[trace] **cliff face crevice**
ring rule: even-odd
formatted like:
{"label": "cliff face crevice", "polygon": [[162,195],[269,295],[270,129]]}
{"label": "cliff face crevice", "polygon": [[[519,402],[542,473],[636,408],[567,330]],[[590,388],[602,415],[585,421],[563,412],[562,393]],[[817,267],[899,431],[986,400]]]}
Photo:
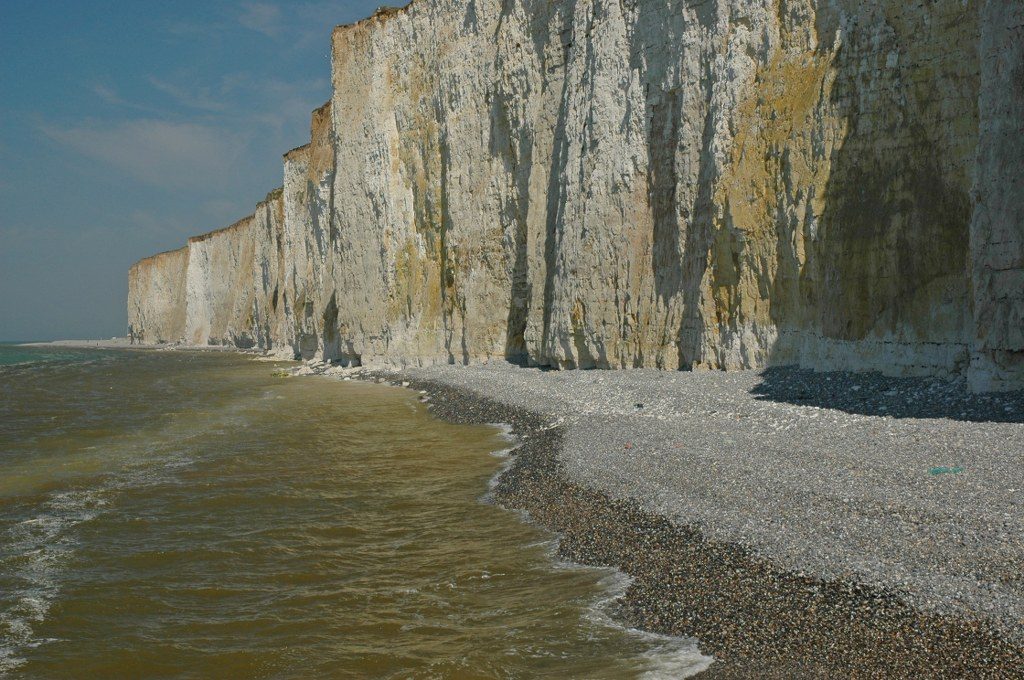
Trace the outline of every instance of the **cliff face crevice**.
{"label": "cliff face crevice", "polygon": [[184,255],[151,257],[131,269],[129,327],[137,340],[232,344],[344,362],[418,364],[505,358],[558,367],[739,369],[791,362],[819,368],[875,369],[902,374],[969,374],[977,388],[1024,387],[1024,62],[1022,9],[997,1],[715,0],[710,2],[589,0],[418,0],[402,10],[385,12],[332,33],[332,99],[313,115],[310,144],[285,154],[283,188],[263,201],[252,218],[190,242]]}

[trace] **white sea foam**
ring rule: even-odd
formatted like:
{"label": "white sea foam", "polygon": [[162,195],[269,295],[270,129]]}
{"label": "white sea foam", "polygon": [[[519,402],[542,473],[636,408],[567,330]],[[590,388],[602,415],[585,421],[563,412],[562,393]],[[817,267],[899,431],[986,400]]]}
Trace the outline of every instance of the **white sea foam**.
{"label": "white sea foam", "polygon": [[[642,643],[647,649],[642,655],[644,667],[641,676],[642,680],[675,680],[691,677],[707,669],[714,662],[714,658],[700,653],[696,640],[665,635],[626,626],[614,619],[608,612],[624,595],[634,579],[622,571],[608,567],[596,567],[559,559],[558,554],[559,538],[553,537],[527,547],[544,547],[554,569],[591,570],[600,574],[599,585],[604,594],[586,610],[586,618],[597,627],[621,630]],[[505,458],[501,467],[489,480],[489,490],[482,499],[486,502],[494,502],[493,493],[502,475],[516,462],[509,454],[519,446],[518,442],[516,446],[491,453]],[[505,436],[513,443],[519,440],[511,434],[511,427],[503,424],[491,424],[502,429]],[[532,522],[527,510],[513,510],[525,522]]]}
{"label": "white sea foam", "polygon": [[603,568],[606,574],[599,583],[605,589],[605,596],[593,604],[588,610],[587,616],[594,624],[622,629],[628,634],[640,640],[650,648],[642,655],[645,666],[640,677],[644,680],[673,680],[690,677],[707,669],[714,661],[713,657],[700,653],[695,640],[660,634],[622,625],[609,615],[608,611],[626,592],[633,581],[632,577],[620,571],[609,568]]}
{"label": "white sea foam", "polygon": [[510,443],[516,443],[520,440],[514,435],[512,426],[505,423],[488,423],[489,426],[494,427],[500,430],[499,437]]}
{"label": "white sea foam", "polygon": [[168,435],[175,444],[172,448],[160,445],[169,438],[157,435],[145,444],[134,442],[104,451],[106,460],[123,460],[121,471],[93,488],[55,492],[40,505],[33,516],[6,527],[0,535],[7,556],[0,563],[0,570],[17,585],[4,594],[5,608],[0,614],[0,679],[26,663],[23,652],[51,641],[37,636],[35,630],[45,619],[62,592],[65,571],[78,545],[75,528],[103,513],[112,495],[124,489],[162,483],[174,477],[180,469],[193,464],[193,457],[182,442],[196,435],[200,428],[188,427],[186,432],[177,432],[172,424],[161,434]]}
{"label": "white sea foam", "polygon": [[21,651],[47,642],[35,636],[35,627],[44,621],[52,605],[61,593],[61,576],[77,544],[72,534],[74,527],[95,517],[105,504],[101,489],[82,491],[68,491],[54,494],[40,508],[37,515],[7,527],[2,537],[9,556],[6,560],[13,568],[9,571],[17,585],[4,598],[10,602],[0,614],[0,630],[3,634],[0,644],[0,675],[5,675],[24,664],[26,660],[20,655]]}

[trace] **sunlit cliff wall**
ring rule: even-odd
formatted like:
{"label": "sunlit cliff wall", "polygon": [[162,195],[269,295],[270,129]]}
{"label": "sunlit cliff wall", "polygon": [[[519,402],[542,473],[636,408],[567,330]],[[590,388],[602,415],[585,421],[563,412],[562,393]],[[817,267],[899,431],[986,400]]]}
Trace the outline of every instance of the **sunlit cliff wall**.
{"label": "sunlit cliff wall", "polygon": [[177,343],[183,338],[185,323],[185,283],[189,253],[187,247],[145,258],[133,265],[129,270],[128,303],[129,326],[128,332],[133,342],[150,344],[159,343]]}
{"label": "sunlit cliff wall", "polygon": [[[1024,19],[1018,3],[977,0],[708,0],[700,4],[675,0],[421,0],[333,32],[333,99],[313,115],[311,143],[284,156],[284,185],[246,222],[189,242],[182,336],[190,343],[229,343],[345,362],[407,364],[507,358],[560,367],[750,368],[779,362],[906,374],[969,375],[977,388],[1024,387]],[[129,305],[130,323],[138,338],[151,341],[155,303]],[[148,296],[135,269],[132,300]]]}
{"label": "sunlit cliff wall", "polygon": [[339,353],[335,293],[330,275],[333,270],[336,235],[331,226],[331,195],[334,179],[334,150],[331,131],[331,104],[327,103],[312,114],[311,143],[285,154],[283,200],[284,221],[283,246],[283,291],[286,308],[285,342],[301,357],[337,357]]}

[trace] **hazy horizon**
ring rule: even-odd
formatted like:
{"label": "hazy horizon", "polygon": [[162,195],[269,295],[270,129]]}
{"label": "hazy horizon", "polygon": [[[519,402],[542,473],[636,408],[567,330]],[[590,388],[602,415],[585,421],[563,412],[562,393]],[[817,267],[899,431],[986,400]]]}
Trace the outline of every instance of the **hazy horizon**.
{"label": "hazy horizon", "polygon": [[187,237],[225,226],[252,212],[257,202],[282,182],[281,154],[308,141],[309,113],[330,97],[330,28],[370,15],[381,2],[361,0],[182,2],[173,5],[136,3],[7,0],[0,7],[0,79],[6,96],[0,105],[0,202],[0,283],[6,293],[0,301],[0,342],[121,336],[126,328],[127,268],[142,257],[183,246]]}

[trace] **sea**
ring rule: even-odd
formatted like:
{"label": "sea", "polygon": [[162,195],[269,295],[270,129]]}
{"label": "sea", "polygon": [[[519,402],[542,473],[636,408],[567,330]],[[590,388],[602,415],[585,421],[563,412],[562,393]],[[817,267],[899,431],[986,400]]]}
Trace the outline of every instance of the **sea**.
{"label": "sea", "polygon": [[500,427],[454,425],[435,419],[411,390],[317,376],[287,377],[281,365],[230,353],[105,350],[0,345],[0,678],[684,678],[711,664],[693,642],[621,627],[607,612],[629,581],[615,572],[559,562],[551,535],[488,501],[489,482],[500,470],[510,444]]}

